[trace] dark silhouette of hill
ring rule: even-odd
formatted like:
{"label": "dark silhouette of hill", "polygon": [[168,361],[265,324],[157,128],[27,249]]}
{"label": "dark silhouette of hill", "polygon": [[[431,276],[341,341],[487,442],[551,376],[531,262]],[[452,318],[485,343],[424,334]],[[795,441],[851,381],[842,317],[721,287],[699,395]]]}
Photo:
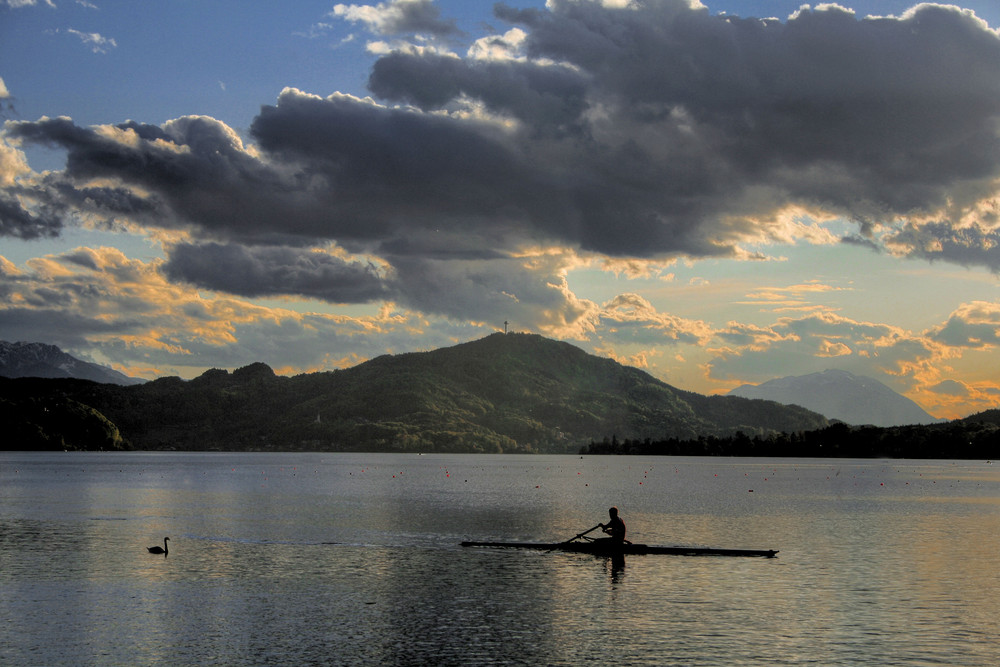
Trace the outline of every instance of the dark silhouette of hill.
{"label": "dark silhouette of hill", "polygon": [[110,450],[129,449],[129,444],[123,437],[117,426],[98,410],[70,397],[74,384],[77,389],[114,385],[99,385],[83,380],[59,380],[31,378],[20,380],[0,377],[0,422],[5,433],[0,450]]}
{"label": "dark silhouette of hill", "polygon": [[854,426],[839,422],[818,430],[750,436],[740,432],[729,436],[700,436],[696,439],[636,440],[617,440],[594,442],[580,451],[589,454],[669,455],[692,456],[732,456],[854,458],[975,459],[994,461],[1000,456],[1000,414],[994,410],[960,420],[926,425],[909,425],[888,427]]}
{"label": "dark silhouette of hill", "polygon": [[992,425],[1000,427],[1000,409],[992,409],[971,415],[960,420],[961,423],[972,425],[977,424]]}
{"label": "dark silhouette of hill", "polygon": [[[569,344],[527,334],[495,334],[479,340],[433,351],[382,356],[348,369],[282,378],[261,362],[230,372],[213,369],[190,381],[170,377],[130,387],[65,380],[24,379],[0,381],[0,405],[16,414],[18,401],[63,398],[92,408],[116,426],[130,446],[142,449],[165,449],[513,452],[575,452],[588,441],[614,437],[631,439],[721,437],[738,432],[753,435],[823,428],[828,420],[803,408],[735,397],[710,397],[676,389],[642,371],[591,355]],[[58,424],[36,424],[38,432],[50,433]]]}

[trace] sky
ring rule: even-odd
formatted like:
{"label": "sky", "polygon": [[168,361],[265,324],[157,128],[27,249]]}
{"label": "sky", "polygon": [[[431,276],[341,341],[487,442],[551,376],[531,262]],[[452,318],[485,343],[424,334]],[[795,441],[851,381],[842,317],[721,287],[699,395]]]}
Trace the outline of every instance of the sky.
{"label": "sky", "polygon": [[196,376],[209,368],[235,369],[260,360],[285,375],[349,367],[377,356],[451,346],[504,330],[538,333],[645,370],[677,388],[713,395],[779,377],[837,369],[880,380],[939,418],[957,418],[1000,405],[1000,2],[973,0],[957,5],[870,0],[812,4],[780,0],[387,0],[375,3],[229,1],[0,0],[0,340],[42,342],[137,377]]}

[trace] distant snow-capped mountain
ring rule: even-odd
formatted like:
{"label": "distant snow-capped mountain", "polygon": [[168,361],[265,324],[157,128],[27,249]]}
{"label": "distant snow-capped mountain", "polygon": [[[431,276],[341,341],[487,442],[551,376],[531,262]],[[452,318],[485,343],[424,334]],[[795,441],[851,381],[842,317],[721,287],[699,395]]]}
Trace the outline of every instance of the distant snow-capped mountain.
{"label": "distant snow-capped mountain", "polygon": [[12,378],[27,377],[60,378],[71,378],[84,379],[107,384],[131,385],[144,383],[142,379],[133,378],[108,367],[80,360],[64,352],[56,346],[40,343],[19,342],[13,343],[0,340],[0,376]]}
{"label": "distant snow-capped mountain", "polygon": [[807,375],[779,378],[757,385],[743,385],[730,391],[729,395],[769,400],[788,405],[798,405],[833,419],[856,425],[890,426],[934,423],[942,421],[929,414],[913,401],[899,394],[877,380],[838,370],[827,370]]}

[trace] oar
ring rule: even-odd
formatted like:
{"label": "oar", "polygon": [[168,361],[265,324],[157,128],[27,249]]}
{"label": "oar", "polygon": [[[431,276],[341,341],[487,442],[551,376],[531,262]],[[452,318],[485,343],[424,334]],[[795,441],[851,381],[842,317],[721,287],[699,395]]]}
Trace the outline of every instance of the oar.
{"label": "oar", "polygon": [[603,524],[599,524],[591,528],[578,534],[572,538],[563,542],[558,544],[567,544],[572,542],[603,526]]}

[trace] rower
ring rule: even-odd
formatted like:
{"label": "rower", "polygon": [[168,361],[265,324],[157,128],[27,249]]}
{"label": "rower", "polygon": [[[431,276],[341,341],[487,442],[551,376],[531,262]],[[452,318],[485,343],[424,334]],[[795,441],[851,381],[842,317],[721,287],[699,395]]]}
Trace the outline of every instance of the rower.
{"label": "rower", "polygon": [[626,526],[623,520],[619,516],[618,507],[611,507],[609,510],[610,521],[606,524],[599,524],[604,533],[611,537],[607,538],[611,543],[623,544],[627,542],[625,538],[626,534]]}

